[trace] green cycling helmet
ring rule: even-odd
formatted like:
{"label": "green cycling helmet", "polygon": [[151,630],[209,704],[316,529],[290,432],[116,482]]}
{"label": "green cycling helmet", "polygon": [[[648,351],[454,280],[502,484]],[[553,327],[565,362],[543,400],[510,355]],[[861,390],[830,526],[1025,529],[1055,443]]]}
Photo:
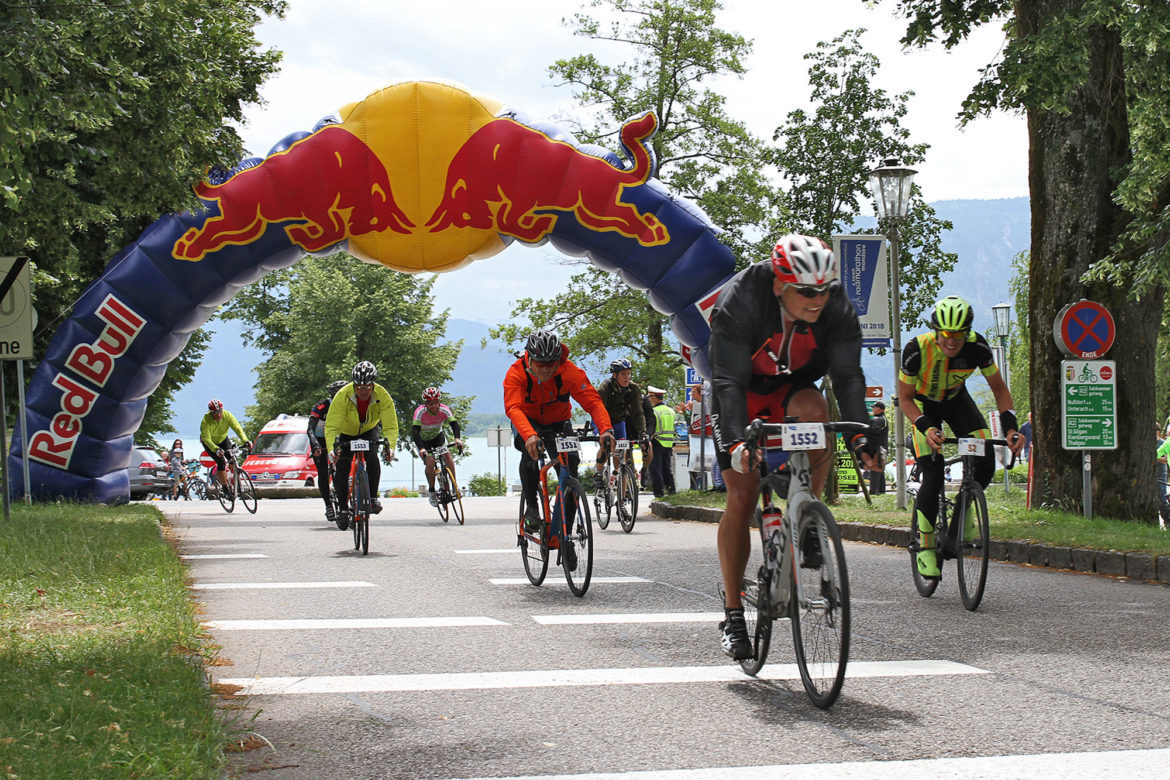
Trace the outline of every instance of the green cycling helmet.
{"label": "green cycling helmet", "polygon": [[930,325],[932,329],[951,331],[970,331],[974,316],[970,303],[957,296],[948,296],[937,303],[932,314]]}

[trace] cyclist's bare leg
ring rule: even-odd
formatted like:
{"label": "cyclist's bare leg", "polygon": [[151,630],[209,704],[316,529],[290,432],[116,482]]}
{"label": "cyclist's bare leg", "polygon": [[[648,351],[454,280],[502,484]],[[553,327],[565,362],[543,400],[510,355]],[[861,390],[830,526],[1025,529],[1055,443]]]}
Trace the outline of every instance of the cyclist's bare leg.
{"label": "cyclist's bare leg", "polygon": [[427,481],[429,490],[434,493],[434,486],[436,470],[434,457],[428,452],[425,458],[425,474]]}
{"label": "cyclist's bare leg", "polygon": [[756,473],[742,474],[732,469],[723,472],[727,493],[727,498],[725,510],[720,520],[717,536],[718,554],[722,575],[727,609],[741,608],[740,591],[743,576],[751,550],[749,527],[758,495],[759,477]]}
{"label": "cyclist's bare leg", "polygon": [[[828,422],[828,410],[824,395],[811,388],[805,388],[793,394],[785,403],[786,414],[798,417],[801,422]],[[815,496],[822,496],[832,459],[827,456],[826,450],[809,450],[808,455],[811,468],[811,487]]]}

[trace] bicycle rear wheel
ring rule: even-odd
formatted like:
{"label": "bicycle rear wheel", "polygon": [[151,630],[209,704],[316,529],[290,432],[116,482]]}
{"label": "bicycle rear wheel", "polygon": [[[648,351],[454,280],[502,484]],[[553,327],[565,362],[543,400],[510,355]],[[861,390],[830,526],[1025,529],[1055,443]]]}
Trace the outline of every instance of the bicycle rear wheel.
{"label": "bicycle rear wheel", "polygon": [[[927,598],[933,595],[939,583],[939,578],[932,578],[923,577],[919,572],[917,564],[917,554],[921,548],[919,542],[919,531],[917,521],[917,508],[912,504],[910,510],[909,542],[908,547],[910,555],[910,564],[914,585],[920,596]],[[940,553],[937,560],[941,570],[942,559]],[[937,542],[939,534],[935,532],[934,536]]]}
{"label": "bicycle rear wheel", "polygon": [[446,484],[442,498],[447,500],[449,506],[450,514],[454,515],[460,525],[463,525],[465,520],[461,496],[457,483],[453,474],[449,468],[444,468],[444,479]]}
{"label": "bicycle rear wheel", "polygon": [[965,608],[972,611],[978,608],[984,593],[989,557],[989,520],[985,496],[981,486],[976,483],[960,495],[954,519],[957,539],[956,559],[961,599]]}
{"label": "bicycle rear wheel", "polygon": [[235,492],[230,487],[232,481],[229,477],[229,487],[226,487],[216,479],[215,488],[216,486],[216,494],[219,501],[224,510],[229,513],[233,512],[235,503]]}
{"label": "bicycle rear wheel", "polygon": [[560,556],[567,583],[572,593],[581,598],[589,588],[593,564],[592,525],[587,497],[579,481],[569,478],[562,490],[562,509],[572,507],[573,511],[568,516],[571,522],[561,544]]}
{"label": "bicycle rear wheel", "polygon": [[[848,576],[839,529],[829,509],[821,502],[811,502],[802,508],[798,526],[800,533],[794,566],[798,600],[791,622],[798,666],[806,692],[815,706],[825,709],[832,705],[839,695],[844,680],[850,644],[851,616]],[[816,544],[806,538],[811,534]]]}
{"label": "bicycle rear wheel", "polygon": [[359,466],[354,479],[353,494],[354,515],[352,523],[355,550],[361,549],[363,555],[368,554],[369,542],[369,519],[371,506],[368,474],[364,462]]}
{"label": "bicycle rear wheel", "polygon": [[608,479],[609,475],[609,467],[604,465],[601,471],[601,486],[595,490],[593,498],[595,511],[598,527],[604,531],[609,524],[614,503],[613,498],[610,494]]}
{"label": "bicycle rear wheel", "polygon": [[524,521],[526,509],[525,499],[522,494],[520,503],[518,533],[518,541],[526,574],[530,582],[535,586],[541,585],[547,573],[549,553],[549,548],[544,542],[544,535],[548,525],[542,521],[541,529],[536,534],[530,534],[524,530]]}
{"label": "bicycle rear wheel", "polygon": [[741,601],[748,633],[753,647],[753,657],[739,661],[744,673],[756,676],[766,661],[769,652],[773,623],[770,600],[768,596],[770,575],[765,567],[761,566],[755,580],[744,578],[741,591]]}
{"label": "bicycle rear wheel", "polygon": [[236,493],[243,505],[249,513],[255,514],[257,510],[257,497],[254,485],[250,476],[241,469],[236,471]]}
{"label": "bicycle rear wheel", "polygon": [[624,533],[630,533],[634,527],[638,506],[638,488],[637,479],[632,468],[627,464],[623,464],[619,476],[618,511],[618,516]]}

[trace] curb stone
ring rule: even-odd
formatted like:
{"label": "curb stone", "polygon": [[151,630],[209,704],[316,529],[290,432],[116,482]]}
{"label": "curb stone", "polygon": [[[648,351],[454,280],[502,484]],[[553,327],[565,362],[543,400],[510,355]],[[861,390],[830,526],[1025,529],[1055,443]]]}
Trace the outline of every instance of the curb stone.
{"label": "curb stone", "polygon": [[[1158,555],[1142,552],[1124,552],[1086,548],[1057,546],[1023,540],[1005,540],[991,539],[989,547],[989,557],[995,560],[1026,564],[1037,567],[1067,570],[1170,584],[1170,555]],[[908,543],[909,529],[899,526],[841,522],[839,525],[843,540],[870,543],[905,548]],[[677,506],[654,500],[650,505],[652,515],[666,519],[713,523],[718,523],[723,510],[706,507]]]}

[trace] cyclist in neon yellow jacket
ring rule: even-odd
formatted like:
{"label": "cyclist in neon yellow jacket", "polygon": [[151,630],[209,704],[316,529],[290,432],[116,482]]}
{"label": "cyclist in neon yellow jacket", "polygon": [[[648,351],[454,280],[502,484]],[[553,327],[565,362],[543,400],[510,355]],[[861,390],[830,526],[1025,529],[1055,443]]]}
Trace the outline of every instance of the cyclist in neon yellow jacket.
{"label": "cyclist in neon yellow jacket", "polygon": [[[354,439],[365,439],[371,443],[365,460],[372,492],[371,511],[376,514],[383,508],[376,495],[380,477],[380,464],[377,456],[381,437],[388,439],[388,447],[384,456],[388,464],[392,460],[398,437],[398,419],[393,400],[384,387],[375,383],[377,371],[373,364],[363,360],[355,366],[352,373],[353,381],[340,389],[331,401],[325,423],[326,446],[332,454],[337,446]],[[354,454],[346,447],[340,447],[334,455],[334,488],[340,510],[336,521],[339,528],[344,531],[349,527],[352,511],[348,508],[349,490],[349,474]]]}
{"label": "cyclist in neon yellow jacket", "polygon": [[246,451],[251,449],[250,440],[235,416],[229,411],[225,410],[222,402],[213,398],[208,404],[208,411],[202,418],[200,428],[200,441],[206,451],[216,464],[216,478],[223,489],[228,491],[232,489],[228,481],[224,451],[230,447],[229,432],[234,429]]}

